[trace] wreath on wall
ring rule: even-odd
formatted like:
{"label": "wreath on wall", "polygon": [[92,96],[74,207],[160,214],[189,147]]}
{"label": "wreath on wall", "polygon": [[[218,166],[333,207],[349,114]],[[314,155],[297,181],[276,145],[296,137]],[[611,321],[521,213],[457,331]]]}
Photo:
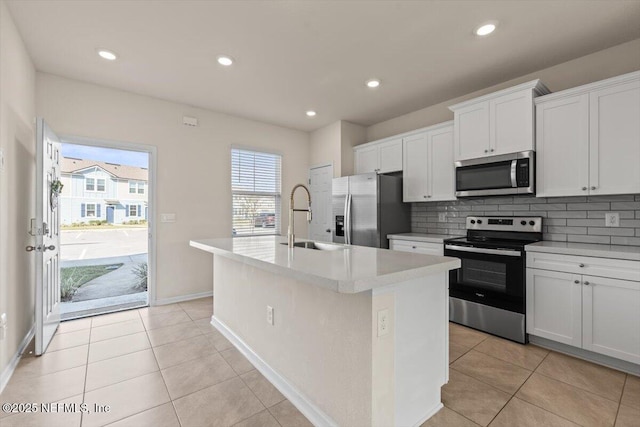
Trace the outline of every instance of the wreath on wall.
{"label": "wreath on wall", "polygon": [[62,190],[64,186],[60,180],[56,179],[51,182],[50,187],[50,201],[51,211],[55,210],[58,205],[58,197]]}

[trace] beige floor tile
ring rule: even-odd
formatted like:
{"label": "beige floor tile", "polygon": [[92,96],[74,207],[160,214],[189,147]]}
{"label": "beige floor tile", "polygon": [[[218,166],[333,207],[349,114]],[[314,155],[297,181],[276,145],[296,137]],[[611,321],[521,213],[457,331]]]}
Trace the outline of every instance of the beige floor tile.
{"label": "beige floor tile", "polygon": [[213,307],[213,297],[206,297],[202,298],[186,301],[179,302],[178,304],[183,308],[203,306],[209,306]]}
{"label": "beige floor tile", "polygon": [[489,423],[508,401],[511,395],[486,384],[453,369],[450,369],[450,374],[449,383],[442,387],[442,400],[444,405],[477,423],[486,427]]}
{"label": "beige floor tile", "polygon": [[216,328],[211,324],[211,320],[210,317],[196,320],[195,319],[194,323],[203,333],[204,334],[208,334],[216,332],[218,332]]}
{"label": "beige floor tile", "polygon": [[213,308],[207,306],[205,307],[193,307],[184,309],[189,316],[193,320],[206,319],[210,319],[213,313]]}
{"label": "beige floor tile", "polygon": [[632,407],[640,409],[640,378],[632,375],[628,374],[626,380],[624,389],[621,401],[621,404]]}
{"label": "beige floor tile", "polygon": [[180,427],[180,425],[172,403],[166,403],[164,404],[129,417],[108,425],[108,427]]}
{"label": "beige floor tile", "polygon": [[484,340],[490,336],[482,332],[453,323],[449,323],[449,328],[450,342],[457,344],[463,347],[470,348],[474,347]]}
{"label": "beige floor tile", "polygon": [[449,342],[449,361],[450,365],[452,363],[463,355],[471,349],[453,342]]}
{"label": "beige floor tile", "polygon": [[511,394],[515,393],[531,374],[532,372],[523,368],[474,350],[471,350],[450,366],[456,370]]}
{"label": "beige floor tile", "polygon": [[55,334],[49,345],[46,350],[47,352],[51,352],[69,348],[79,346],[85,345],[89,343],[90,329],[84,329],[76,331],[60,334]]}
{"label": "beige floor tile", "polygon": [[236,377],[222,383],[212,386],[178,399],[173,402],[182,427],[230,426],[248,418],[257,413],[262,412],[265,408],[244,383],[240,378]]}
{"label": "beige floor tile", "polygon": [[144,326],[140,318],[137,319],[129,320],[117,323],[97,327],[93,326],[91,330],[91,343],[123,336],[145,331]]}
{"label": "beige floor tile", "polygon": [[[56,410],[54,404],[67,405],[81,405],[83,394],[79,395],[56,402],[51,405],[49,409],[51,412],[20,413],[3,418],[0,424],[3,427],[80,427],[81,421],[81,414],[80,410],[75,411],[73,410],[66,411],[59,405]],[[46,402],[37,402],[41,404]],[[65,407],[71,409],[71,406]]]}
{"label": "beige floor tile", "polygon": [[452,410],[444,406],[438,413],[433,416],[428,420],[421,425],[421,427],[478,427],[478,425],[470,420]]}
{"label": "beige floor tile", "polygon": [[270,414],[268,410],[265,410],[248,418],[234,425],[234,427],[281,427],[274,417]]}
{"label": "beige floor tile", "polygon": [[88,427],[103,426],[168,402],[170,400],[160,372],[156,372],[138,377],[85,393],[84,402],[92,408],[94,404],[110,406],[110,412],[94,412],[83,415],[82,427]]}
{"label": "beige floor tile", "polygon": [[284,401],[270,408],[269,411],[276,419],[282,427],[314,427],[299,410],[288,400],[284,400]]}
{"label": "beige floor tile", "polygon": [[83,346],[73,347],[57,351],[48,351],[41,356],[35,356],[31,355],[22,357],[19,364],[14,373],[15,377],[23,378],[48,374],[80,366],[86,365],[87,361],[88,344]]}
{"label": "beige floor tile", "polygon": [[513,398],[509,402],[497,416],[489,427],[579,427],[579,425],[517,398]]}
{"label": "beige floor tile", "polygon": [[245,383],[253,392],[264,405],[268,408],[284,400],[285,398],[260,372],[254,369],[242,375],[241,378]]}
{"label": "beige floor tile", "polygon": [[145,316],[164,314],[171,312],[178,311],[182,311],[182,309],[178,303],[173,303],[175,304],[171,304],[156,306],[145,307],[137,310],[141,317],[147,317]]}
{"label": "beige floor tile", "polygon": [[618,371],[559,353],[552,352],[545,359],[536,370],[536,372],[572,385],[614,401],[619,402],[625,382],[625,374]]}
{"label": "beige floor tile", "polygon": [[151,347],[145,331],[132,334],[96,342],[91,343],[89,349],[89,363],[100,361],[147,349]]}
{"label": "beige floor tile", "polygon": [[247,360],[245,356],[241,353],[234,347],[225,350],[220,352],[220,353],[238,375],[240,375],[255,369],[253,365]]}
{"label": "beige floor tile", "polygon": [[150,341],[153,347],[167,344],[196,336],[202,335],[202,332],[194,325],[192,321],[181,323],[170,326],[147,331]]}
{"label": "beige floor tile", "polygon": [[108,314],[101,315],[93,317],[92,327],[96,327],[103,326],[126,321],[140,319],[140,314],[139,316],[138,310],[128,310],[124,311]]}
{"label": "beige floor tile", "polygon": [[524,345],[494,337],[487,338],[473,349],[494,357],[517,365],[529,370],[535,370],[537,367],[547,355],[549,351],[531,344]]}
{"label": "beige floor tile", "polygon": [[64,321],[61,322],[56,333],[59,334],[77,331],[90,328],[92,324],[92,318],[85,318],[83,319]]}
{"label": "beige floor tile", "polygon": [[218,331],[214,330],[206,335],[206,336],[214,345],[218,351],[226,350],[234,347],[232,343],[228,340]]}
{"label": "beige floor tile", "polygon": [[[0,396],[0,402],[56,402],[83,393],[84,387],[86,366],[79,367],[35,377],[21,378],[16,377],[12,378]],[[0,411],[0,417],[7,415]]]}
{"label": "beige floor tile", "polygon": [[191,319],[185,312],[181,310],[182,311],[175,311],[163,314],[151,315],[142,317],[143,322],[147,330],[156,329],[182,323],[191,321]]}
{"label": "beige floor tile", "polygon": [[200,335],[198,336],[156,347],[153,348],[160,369],[164,369],[176,365],[192,360],[216,354],[217,352],[212,342],[204,336]]}
{"label": "beige floor tile", "polygon": [[236,376],[236,374],[226,361],[218,354],[213,354],[162,370],[162,373],[171,398],[175,399],[219,383],[227,380]]}
{"label": "beige floor tile", "polygon": [[617,403],[560,381],[538,374],[534,373],[521,388],[515,396],[519,398],[571,421],[586,427],[597,426],[612,426],[614,422],[618,405]]}
{"label": "beige floor tile", "polygon": [[616,420],[615,427],[638,427],[640,424],[640,408],[635,408],[623,405],[620,405]]}
{"label": "beige floor tile", "polygon": [[86,387],[86,391],[90,391],[157,371],[159,370],[153,351],[150,349],[149,349],[112,358],[89,364],[87,370]]}

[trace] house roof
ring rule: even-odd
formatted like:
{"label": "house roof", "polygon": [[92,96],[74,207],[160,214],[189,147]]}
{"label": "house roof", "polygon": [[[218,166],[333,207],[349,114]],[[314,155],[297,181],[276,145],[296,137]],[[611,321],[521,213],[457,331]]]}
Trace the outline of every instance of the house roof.
{"label": "house roof", "polygon": [[92,167],[98,167],[120,179],[148,181],[148,169],[134,166],[116,164],[87,159],[81,159],[66,157],[62,157],[60,162],[61,168],[61,173],[71,174]]}

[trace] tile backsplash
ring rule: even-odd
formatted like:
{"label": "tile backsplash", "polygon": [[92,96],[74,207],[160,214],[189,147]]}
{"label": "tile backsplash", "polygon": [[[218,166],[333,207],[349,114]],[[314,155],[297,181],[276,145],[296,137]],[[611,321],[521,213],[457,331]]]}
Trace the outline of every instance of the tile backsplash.
{"label": "tile backsplash", "polygon": [[[447,202],[413,203],[411,208],[412,232],[458,235],[466,234],[465,220],[468,215],[489,216],[495,215],[504,216],[543,216],[543,240],[640,246],[640,194],[636,195],[563,197],[562,198],[510,197],[495,197],[464,199]],[[606,212],[618,212],[620,216],[620,227],[605,227],[605,217]],[[446,213],[445,221],[439,221],[439,213]]]}

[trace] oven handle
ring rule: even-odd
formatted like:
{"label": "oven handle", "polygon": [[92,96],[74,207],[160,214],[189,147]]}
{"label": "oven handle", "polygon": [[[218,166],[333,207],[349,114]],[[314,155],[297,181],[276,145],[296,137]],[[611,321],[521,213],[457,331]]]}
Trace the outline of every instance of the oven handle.
{"label": "oven handle", "polygon": [[517,165],[517,160],[513,159],[511,163],[510,175],[511,179],[511,184],[512,188],[517,188],[517,179],[516,175]]}
{"label": "oven handle", "polygon": [[450,249],[450,250],[466,252],[478,253],[489,254],[511,256],[518,257],[522,256],[520,251],[509,250],[493,249],[479,248],[446,244],[444,249]]}

